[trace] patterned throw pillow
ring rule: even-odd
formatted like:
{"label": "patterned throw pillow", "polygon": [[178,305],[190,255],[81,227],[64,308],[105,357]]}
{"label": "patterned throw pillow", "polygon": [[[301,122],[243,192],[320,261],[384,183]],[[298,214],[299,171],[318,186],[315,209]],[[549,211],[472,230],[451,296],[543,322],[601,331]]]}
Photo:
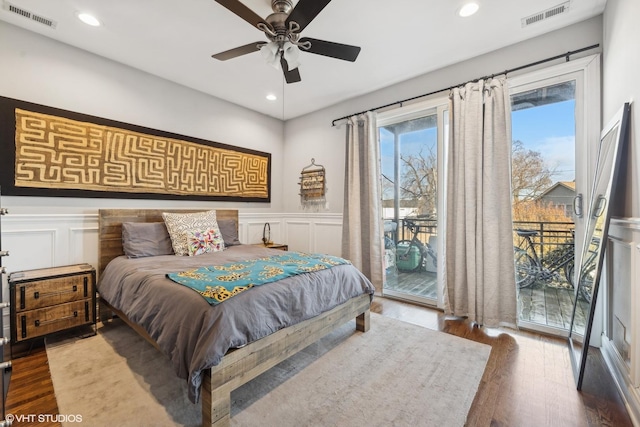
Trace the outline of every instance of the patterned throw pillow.
{"label": "patterned throw pillow", "polygon": [[188,248],[188,252],[189,256],[195,256],[207,253],[221,251],[225,249],[224,241],[218,229],[210,229],[203,231],[195,231],[191,230],[187,232]]}
{"label": "patterned throw pillow", "polygon": [[211,229],[216,230],[220,235],[216,217],[215,209],[210,211],[191,213],[170,213],[166,212],[162,214],[163,218],[171,239],[173,249],[176,255],[189,255],[187,232],[201,231]]}

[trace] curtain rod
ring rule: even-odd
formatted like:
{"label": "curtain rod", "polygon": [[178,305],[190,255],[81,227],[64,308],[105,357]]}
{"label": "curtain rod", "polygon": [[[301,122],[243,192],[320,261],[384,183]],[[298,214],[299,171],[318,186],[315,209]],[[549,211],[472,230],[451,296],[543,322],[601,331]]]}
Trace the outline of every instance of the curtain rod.
{"label": "curtain rod", "polygon": [[354,115],[357,115],[365,113],[369,111],[375,111],[399,104],[402,106],[403,103],[411,101],[428,96],[453,89],[457,87],[463,86],[469,83],[494,77],[498,75],[503,75],[548,62],[565,57],[567,62],[570,61],[570,56],[578,53],[597,48],[601,45],[595,44],[590,46],[575,50],[534,62],[507,70],[494,74],[488,75],[458,84],[449,87],[413,97],[401,100],[346,116],[332,120],[332,126],[335,126],[336,122],[346,119]]}

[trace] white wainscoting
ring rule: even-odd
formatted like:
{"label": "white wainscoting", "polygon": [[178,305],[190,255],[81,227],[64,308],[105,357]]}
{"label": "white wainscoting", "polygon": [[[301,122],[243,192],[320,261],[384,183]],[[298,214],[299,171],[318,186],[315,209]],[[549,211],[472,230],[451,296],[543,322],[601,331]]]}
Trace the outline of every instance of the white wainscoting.
{"label": "white wainscoting", "polygon": [[607,247],[605,255],[607,268],[603,270],[601,281],[606,281],[607,293],[599,293],[604,297],[605,321],[601,350],[608,367],[620,391],[624,398],[634,425],[640,425],[640,218],[614,218],[611,222]]}
{"label": "white wainscoting", "polygon": [[[91,214],[37,214],[21,215],[17,214],[4,216],[2,220],[2,239],[3,249],[9,251],[9,256],[2,259],[8,273],[17,271],[82,263],[87,263],[97,267],[98,259],[98,213]],[[276,243],[289,244],[289,250],[326,253],[337,256],[341,255],[342,214],[309,213],[291,214],[265,213],[245,213],[239,212],[239,238],[242,243],[262,243],[264,224],[269,222],[271,231],[271,240]],[[9,310],[5,310],[5,336],[9,336],[8,321]],[[9,291],[6,282],[3,286],[3,293],[8,299]]]}

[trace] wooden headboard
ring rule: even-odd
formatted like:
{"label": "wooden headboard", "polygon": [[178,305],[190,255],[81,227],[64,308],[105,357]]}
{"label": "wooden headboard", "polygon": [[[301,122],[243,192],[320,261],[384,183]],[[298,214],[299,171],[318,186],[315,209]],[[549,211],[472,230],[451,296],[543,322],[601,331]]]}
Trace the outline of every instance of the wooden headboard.
{"label": "wooden headboard", "polygon": [[[162,213],[167,212],[179,213],[200,212],[206,211],[209,209],[99,209],[99,247],[98,276],[100,276],[107,264],[113,259],[124,254],[122,243],[122,222],[163,222]],[[238,225],[238,210],[232,209],[215,209],[217,219],[235,219]]]}

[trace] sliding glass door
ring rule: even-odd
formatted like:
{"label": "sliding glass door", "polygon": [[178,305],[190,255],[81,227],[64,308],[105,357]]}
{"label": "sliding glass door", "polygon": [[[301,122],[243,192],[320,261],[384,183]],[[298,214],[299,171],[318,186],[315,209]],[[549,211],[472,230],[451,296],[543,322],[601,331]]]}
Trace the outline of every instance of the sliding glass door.
{"label": "sliding glass door", "polygon": [[385,256],[386,278],[383,290],[385,295],[414,301],[430,305],[441,305],[442,295],[442,259],[437,256],[443,243],[438,237],[442,235],[438,212],[443,212],[441,196],[443,161],[443,149],[446,136],[446,99],[438,104],[423,104],[380,114],[378,118],[378,132],[381,156],[381,177],[383,193],[382,201],[385,232]]}
{"label": "sliding glass door", "polygon": [[591,158],[588,134],[597,135],[599,131],[597,110],[592,103],[599,94],[599,83],[593,71],[589,75],[589,66],[599,68],[599,61],[584,59],[518,77],[511,81],[512,133],[513,140],[512,179],[514,239],[519,326],[553,334],[566,335],[570,324],[574,300],[578,298],[578,310],[587,310],[587,304],[576,291],[575,275],[583,242],[584,220],[580,206],[590,206],[584,196]]}

